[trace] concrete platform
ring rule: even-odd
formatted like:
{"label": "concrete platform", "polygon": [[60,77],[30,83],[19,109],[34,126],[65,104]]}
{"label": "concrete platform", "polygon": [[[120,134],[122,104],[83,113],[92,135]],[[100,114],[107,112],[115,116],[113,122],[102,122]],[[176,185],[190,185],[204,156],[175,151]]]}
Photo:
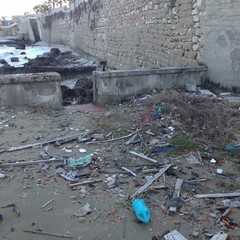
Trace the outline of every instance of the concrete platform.
{"label": "concrete platform", "polygon": [[62,107],[61,80],[60,74],[53,72],[47,73],[39,73],[17,74],[10,74],[0,75],[0,106],[3,107],[24,106],[41,107],[46,108],[61,109]]}
{"label": "concrete platform", "polygon": [[175,68],[148,69],[125,70],[109,71],[104,72],[98,71],[93,72],[93,88],[94,102],[98,104],[117,103],[122,101],[125,97],[132,96],[143,93],[150,93],[153,89],[160,90],[164,90],[172,88],[185,88],[186,83],[188,83],[200,85],[204,83],[206,76],[207,71],[207,67],[195,67]]}

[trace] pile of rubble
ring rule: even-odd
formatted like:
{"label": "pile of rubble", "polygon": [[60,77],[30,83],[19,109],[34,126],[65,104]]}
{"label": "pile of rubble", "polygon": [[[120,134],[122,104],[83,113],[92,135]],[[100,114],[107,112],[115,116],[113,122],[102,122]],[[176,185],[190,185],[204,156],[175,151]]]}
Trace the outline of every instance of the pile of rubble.
{"label": "pile of rubble", "polygon": [[[2,196],[1,200],[0,217],[3,236],[19,236],[26,239],[29,234],[43,235],[77,239],[167,239],[210,239],[214,240],[239,239],[240,210],[239,171],[239,118],[240,114],[238,102],[232,100],[235,96],[218,96],[204,92],[192,93],[171,90],[128,99],[121,104],[107,107],[97,107],[91,104],[64,107],[63,111],[47,111],[32,109],[18,110],[2,109],[0,114],[1,148],[0,178]],[[30,207],[33,215],[27,216]],[[47,224],[42,223],[42,218],[46,219]],[[11,215],[9,209],[15,210]],[[93,223],[95,231],[91,231]]]}

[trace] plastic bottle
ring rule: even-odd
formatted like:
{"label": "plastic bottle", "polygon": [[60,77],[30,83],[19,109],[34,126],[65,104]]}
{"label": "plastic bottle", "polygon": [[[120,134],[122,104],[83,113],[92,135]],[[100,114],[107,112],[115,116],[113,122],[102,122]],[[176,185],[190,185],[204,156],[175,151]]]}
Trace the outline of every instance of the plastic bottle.
{"label": "plastic bottle", "polygon": [[132,206],[135,212],[136,217],[142,222],[147,223],[150,221],[150,211],[146,205],[145,201],[142,199],[135,199],[132,204]]}

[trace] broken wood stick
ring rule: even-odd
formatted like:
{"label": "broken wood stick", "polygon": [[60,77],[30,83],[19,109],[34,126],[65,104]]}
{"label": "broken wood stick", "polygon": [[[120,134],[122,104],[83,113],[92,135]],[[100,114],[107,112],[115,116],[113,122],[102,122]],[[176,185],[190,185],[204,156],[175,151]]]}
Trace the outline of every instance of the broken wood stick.
{"label": "broken wood stick", "polygon": [[123,167],[120,168],[128,172],[132,175],[136,177],[138,176],[132,171],[127,168]]}
{"label": "broken wood stick", "polygon": [[155,163],[158,163],[158,161],[148,157],[145,155],[141,153],[140,154],[135,152],[136,151],[130,151],[129,153],[136,156],[148,161]]}
{"label": "broken wood stick", "polygon": [[96,141],[88,142],[85,144],[92,144],[105,143],[119,140],[131,137],[132,136],[138,132],[142,130],[140,129],[138,130],[137,130],[133,132],[130,134],[117,138],[115,138],[107,140],[101,141]]}
{"label": "broken wood stick", "polygon": [[[12,147],[8,149],[6,149],[7,152],[18,151],[16,150],[21,150],[34,147],[39,146],[45,145],[50,143],[54,143],[57,142],[61,144],[62,143],[70,142],[71,141],[75,140],[81,135],[83,134],[77,134],[79,135],[74,135],[70,136],[60,137],[49,140],[48,140],[41,142],[30,144],[23,145],[15,147]],[[85,135],[87,134],[85,133],[84,133]]]}
{"label": "broken wood stick", "polygon": [[[181,188],[183,181],[182,179],[177,179],[175,186],[175,188],[173,196],[175,198],[179,198],[180,196]],[[169,209],[168,215],[175,214],[177,210],[177,207],[175,206],[170,206]]]}
{"label": "broken wood stick", "polygon": [[230,215],[230,213],[232,209],[230,206],[221,216],[221,217],[217,219],[216,223],[219,223],[223,217],[227,216],[229,213]]}
{"label": "broken wood stick", "polygon": [[34,164],[44,163],[48,163],[55,162],[63,161],[66,159],[51,159],[47,160],[43,160],[27,161],[20,162],[8,163],[0,163],[0,167],[9,167],[14,166],[12,167],[17,166],[22,166]]}
{"label": "broken wood stick", "polygon": [[202,179],[198,179],[186,181],[184,182],[188,183],[200,182],[204,182],[208,180],[209,179],[204,178]]}
{"label": "broken wood stick", "polygon": [[130,200],[131,199],[135,197],[141,193],[145,190],[156,180],[166,171],[172,166],[172,164],[168,164],[166,165],[164,166],[166,167],[161,168],[158,173],[154,175],[153,179],[149,180],[146,184],[139,188],[135,193],[130,196]]}
{"label": "broken wood stick", "polygon": [[240,196],[240,192],[234,192],[232,193],[222,193],[206,194],[201,194],[193,195],[197,198],[217,198],[232,197],[238,197]]}
{"label": "broken wood stick", "polygon": [[73,187],[83,185],[94,183],[100,182],[103,180],[101,179],[98,179],[94,180],[90,180],[77,183],[71,184],[70,183],[69,187]]}
{"label": "broken wood stick", "polygon": [[152,169],[144,169],[143,168],[142,173],[146,174],[155,173],[159,172],[159,169],[154,169],[156,168]]}
{"label": "broken wood stick", "polygon": [[48,205],[56,199],[52,199],[50,200],[41,207],[41,209],[42,209]]}
{"label": "broken wood stick", "polygon": [[73,238],[73,236],[62,234],[55,233],[42,231],[38,230],[31,230],[25,229],[22,231],[30,233],[39,234],[51,236],[66,238]]}

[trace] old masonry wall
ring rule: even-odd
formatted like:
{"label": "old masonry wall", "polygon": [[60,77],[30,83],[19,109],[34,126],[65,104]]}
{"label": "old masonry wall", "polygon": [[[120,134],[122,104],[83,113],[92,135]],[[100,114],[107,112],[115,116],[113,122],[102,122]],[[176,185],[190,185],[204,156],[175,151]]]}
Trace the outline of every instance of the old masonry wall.
{"label": "old masonry wall", "polygon": [[39,18],[42,30],[43,40],[50,43],[60,43],[70,45],[74,50],[94,56],[100,59],[107,60],[108,64],[119,69],[143,68],[155,68],[171,66],[177,67],[192,66],[196,66],[202,62],[200,55],[202,30],[201,29],[202,1],[198,0],[101,0],[76,0],[73,5],[46,12]]}
{"label": "old masonry wall", "polygon": [[77,0],[70,6],[51,10],[39,16],[43,41],[51,43],[58,43],[67,44],[80,53],[88,54],[100,59],[107,60],[109,66],[119,69],[175,67],[194,67],[202,64],[208,66],[208,76],[211,81],[222,87],[240,90],[240,26],[239,21],[240,1],[235,0],[124,0]]}

